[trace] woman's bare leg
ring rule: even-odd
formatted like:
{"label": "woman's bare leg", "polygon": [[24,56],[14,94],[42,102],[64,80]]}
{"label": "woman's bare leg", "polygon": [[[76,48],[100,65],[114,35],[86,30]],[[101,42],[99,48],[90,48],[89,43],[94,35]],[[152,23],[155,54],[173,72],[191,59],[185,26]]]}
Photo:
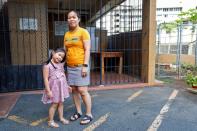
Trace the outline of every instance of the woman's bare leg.
{"label": "woman's bare leg", "polygon": [[76,106],[76,109],[78,113],[82,114],[81,105],[80,95],[77,88],[79,87],[72,87],[72,94],[75,106]]}
{"label": "woman's bare leg", "polygon": [[91,97],[88,91],[88,87],[78,87],[78,90],[81,96],[86,108],[86,115],[91,116],[92,117],[91,107],[92,109]]}

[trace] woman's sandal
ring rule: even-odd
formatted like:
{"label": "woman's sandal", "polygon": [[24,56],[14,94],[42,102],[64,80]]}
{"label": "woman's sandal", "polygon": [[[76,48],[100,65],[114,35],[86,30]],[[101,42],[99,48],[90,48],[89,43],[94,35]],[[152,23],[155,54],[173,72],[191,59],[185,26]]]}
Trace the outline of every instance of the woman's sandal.
{"label": "woman's sandal", "polygon": [[70,121],[75,121],[81,117],[82,115],[79,113],[75,113],[70,117]]}
{"label": "woman's sandal", "polygon": [[83,119],[81,120],[80,124],[83,125],[89,124],[93,119],[91,116],[85,115]]}
{"label": "woman's sandal", "polygon": [[68,120],[64,118],[60,120],[61,123],[65,125],[69,124],[69,120]]}
{"label": "woman's sandal", "polygon": [[50,121],[48,121],[48,126],[54,128],[58,128],[60,126],[58,124],[54,122],[54,120]]}

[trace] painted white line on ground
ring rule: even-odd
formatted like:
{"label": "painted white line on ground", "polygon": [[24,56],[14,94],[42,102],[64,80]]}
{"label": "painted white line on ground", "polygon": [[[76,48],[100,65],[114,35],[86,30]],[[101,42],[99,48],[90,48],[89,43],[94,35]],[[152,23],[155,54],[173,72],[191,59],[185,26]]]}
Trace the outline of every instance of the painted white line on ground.
{"label": "painted white line on ground", "polygon": [[10,115],[12,116],[8,116],[8,119],[16,122],[22,124],[28,124],[28,121],[20,117],[15,115]]}
{"label": "painted white line on ground", "polygon": [[71,108],[75,106],[74,104],[70,105],[65,108],[67,109]]}
{"label": "painted white line on ground", "polygon": [[155,119],[152,123],[150,127],[146,130],[148,131],[157,131],[162,122],[163,118],[164,118],[164,114],[167,113],[171,105],[178,93],[178,90],[174,90],[171,94],[170,97],[169,97],[167,102],[160,111],[160,113]]}
{"label": "painted white line on ground", "polygon": [[84,131],[92,131],[98,127],[106,121],[110,114],[110,112],[100,117],[99,119],[89,126],[86,128],[82,130]]}
{"label": "painted white line on ground", "polygon": [[144,91],[140,90],[138,91],[129,97],[128,96],[127,102],[129,102],[138,96]]}
{"label": "painted white line on ground", "polygon": [[96,94],[90,96],[93,98],[99,96]]}

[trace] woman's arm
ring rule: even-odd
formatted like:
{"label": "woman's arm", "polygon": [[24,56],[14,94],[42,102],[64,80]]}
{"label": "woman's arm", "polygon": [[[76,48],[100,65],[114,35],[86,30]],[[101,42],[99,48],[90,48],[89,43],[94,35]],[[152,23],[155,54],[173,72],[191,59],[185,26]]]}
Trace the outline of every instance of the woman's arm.
{"label": "woman's arm", "polygon": [[89,64],[90,54],[90,49],[91,47],[90,40],[83,40],[84,48],[85,53],[84,58],[84,63],[82,64]]}
{"label": "woman's arm", "polygon": [[[83,40],[85,54],[84,57],[84,63],[82,64],[87,64],[88,65],[89,64],[90,52],[90,40]],[[87,75],[87,67],[82,67],[82,77],[86,77]]]}

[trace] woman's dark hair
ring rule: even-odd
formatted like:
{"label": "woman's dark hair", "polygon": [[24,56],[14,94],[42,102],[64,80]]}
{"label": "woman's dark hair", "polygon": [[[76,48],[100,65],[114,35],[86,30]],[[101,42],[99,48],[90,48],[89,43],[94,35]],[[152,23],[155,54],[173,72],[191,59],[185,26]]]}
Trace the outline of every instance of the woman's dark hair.
{"label": "woman's dark hair", "polygon": [[[51,62],[52,66],[56,69],[56,68],[52,62],[51,61],[53,54],[51,53],[53,52],[58,53],[56,52],[61,52],[65,53],[65,49],[63,48],[58,47],[56,48],[52,51],[51,51],[49,59],[45,62],[43,63],[45,64],[49,64]],[[62,64],[65,60],[66,58],[66,54],[61,62]]]}
{"label": "woman's dark hair", "polygon": [[81,18],[78,12],[74,10],[72,10],[67,13],[67,17],[68,19],[68,14],[72,12],[74,12],[80,20]]}

